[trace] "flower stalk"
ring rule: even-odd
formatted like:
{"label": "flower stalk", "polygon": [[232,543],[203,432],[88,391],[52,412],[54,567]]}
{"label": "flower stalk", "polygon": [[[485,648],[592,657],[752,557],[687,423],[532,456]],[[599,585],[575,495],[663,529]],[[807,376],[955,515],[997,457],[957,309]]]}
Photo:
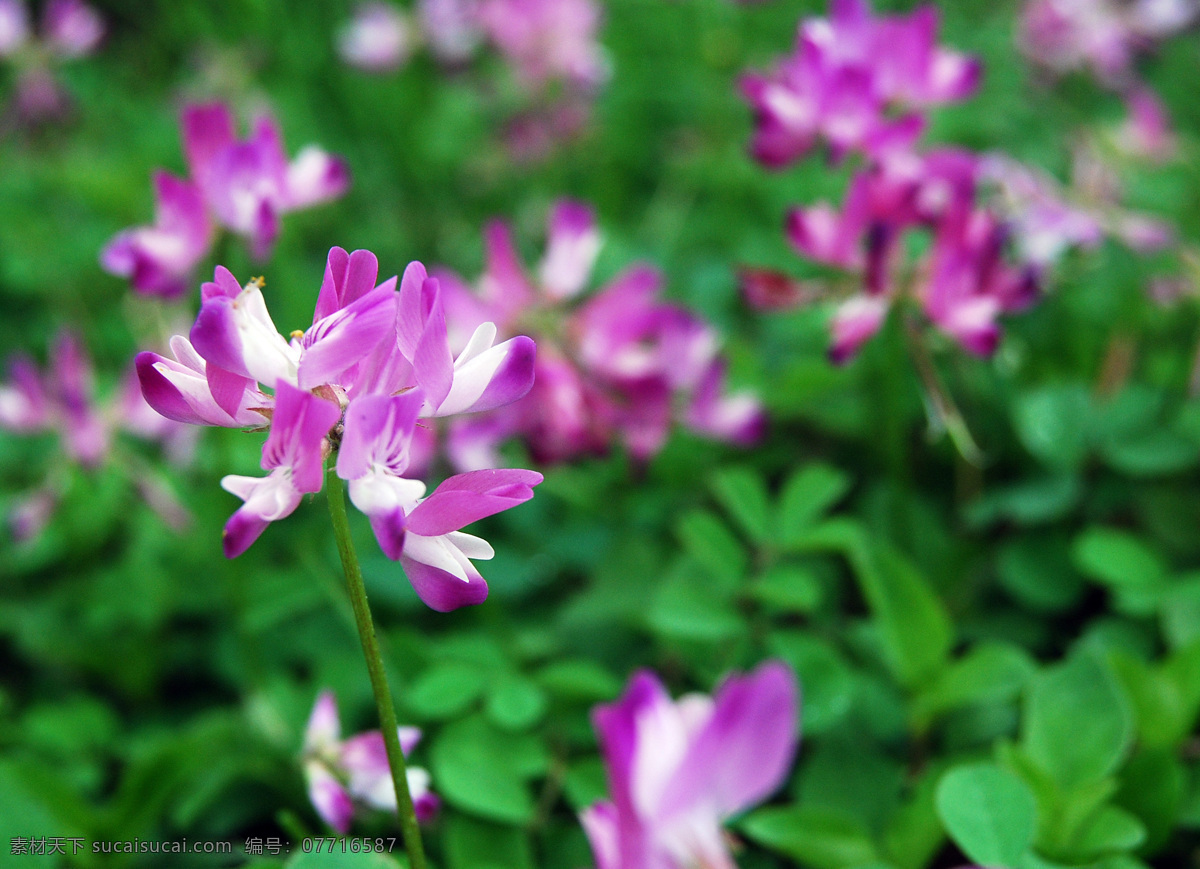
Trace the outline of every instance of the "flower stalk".
{"label": "flower stalk", "polygon": [[408,787],[406,766],[398,735],[398,725],[368,602],[360,566],[352,543],[345,501],[345,484],[336,474],[328,474],[329,488],[328,497],[330,513],[340,558],[345,572],[347,587],[375,698],[388,760],[397,799],[397,808],[405,847],[412,869],[426,869],[424,851],[412,798]]}

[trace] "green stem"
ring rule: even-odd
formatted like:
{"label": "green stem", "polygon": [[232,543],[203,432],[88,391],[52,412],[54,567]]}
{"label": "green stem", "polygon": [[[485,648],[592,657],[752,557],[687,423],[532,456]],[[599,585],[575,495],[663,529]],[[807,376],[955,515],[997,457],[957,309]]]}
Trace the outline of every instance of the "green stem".
{"label": "green stem", "polygon": [[398,737],[398,727],[392,700],[367,599],[361,571],[352,543],[345,501],[345,486],[337,474],[328,474],[328,501],[338,549],[346,577],[348,591],[376,702],[397,801],[398,811],[404,843],[412,869],[426,869],[425,855],[411,795],[408,788],[405,761]]}

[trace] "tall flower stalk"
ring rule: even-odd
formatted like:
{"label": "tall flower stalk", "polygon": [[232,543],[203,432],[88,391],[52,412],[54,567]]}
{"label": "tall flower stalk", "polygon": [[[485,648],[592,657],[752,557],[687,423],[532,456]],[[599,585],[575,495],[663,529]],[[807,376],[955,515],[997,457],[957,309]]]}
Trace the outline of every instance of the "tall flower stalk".
{"label": "tall flower stalk", "polygon": [[408,785],[406,762],[399,740],[397,720],[359,563],[352,541],[345,501],[344,483],[336,474],[326,474],[329,483],[328,502],[337,546],[346,579],[346,584],[375,699],[397,802],[397,808],[405,847],[412,869],[426,869],[424,850],[414,804]]}

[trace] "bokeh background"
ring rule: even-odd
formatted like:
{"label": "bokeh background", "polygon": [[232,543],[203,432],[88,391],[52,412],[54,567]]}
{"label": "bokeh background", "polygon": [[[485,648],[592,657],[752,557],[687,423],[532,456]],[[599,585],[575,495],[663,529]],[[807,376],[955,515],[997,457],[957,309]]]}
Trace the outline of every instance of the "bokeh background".
{"label": "bokeh background", "polygon": [[[1200,323],[1187,253],[1200,239],[1200,38],[1184,31],[1139,57],[1138,72],[1170,111],[1179,150],[1170,162],[1124,167],[1125,203],[1173,224],[1179,243],[1149,256],[1112,242],[1065,257],[1032,310],[1006,319],[998,353],[982,360],[934,339],[930,354],[985,457],[973,466],[929,422],[925,387],[894,323],[846,367],[826,361],[828,305],[756,312],[739,297],[739,266],[809,274],[781,231],[787,207],[841,197],[852,168],[815,157],[769,172],[747,156],[753,121],[737,79],[790,51],[799,18],[826,12],[820,1],[605,0],[600,38],[612,68],[582,129],[531,154],[512,148],[511,125],[530,100],[494,50],[451,70],[420,50],[398,71],[372,76],[339,60],[334,36],[353,14],[349,3],[267,1],[95,3],[109,29],[100,50],[55,72],[72,101],[65,116],[30,126],[8,116],[0,151],[0,349],[45,360],[60,328],[77,330],[95,361],[98,394],[115,395],[134,352],[152,343],[177,309],[139,296],[97,264],[100,249],[117,231],[150,219],[152,169],[183,170],[177,115],[188,100],[224,98],[243,118],[267,108],[281,124],[290,154],[311,141],[347,159],[353,184],[341,200],[289,215],[271,259],[260,266],[230,237],[201,271],[225,263],[241,278],[263,272],[274,319],[284,332],[307,324],[330,246],[372,249],[389,275],[415,259],[478,276],[486,221],[508,218],[528,263],[541,254],[547,211],[563,195],[593,204],[605,239],[593,287],[637,259],[662,269],[669,296],[719,328],[735,385],[757,391],[771,419],[763,441],[747,450],[676,431],[653,460],[638,464],[620,449],[549,469],[532,502],[479,525],[498,553],[482,569],[492,589],[485,605],[440,615],[423,607],[358,515],[351,516],[401,718],[426,732],[413,760],[430,770],[444,809],[425,837],[439,867],[587,867],[592,859],[574,813],[606,790],[588,710],[617,696],[634,668],[654,667],[675,691],[710,690],[724,673],[780,656],[804,685],[804,739],[790,781],[769,805],[733,824],[741,867],[918,868],[971,862],[935,797],[945,772],[980,761],[1011,771],[1037,800],[1037,831],[1020,866],[1195,867],[1200,850],[1200,406],[1192,385]],[[51,476],[63,494],[47,525],[30,538],[0,537],[0,864],[18,866],[284,865],[289,856],[246,858],[246,839],[322,834],[298,761],[306,718],[320,689],[335,689],[348,733],[377,724],[324,505],[317,495],[234,562],[220,556],[220,529],[238,502],[217,486],[225,473],[257,474],[262,434],[206,429],[185,466],[125,438],[97,470],[63,461],[56,437],[0,433],[0,507],[11,509]],[[927,141],[1005,153],[1066,180],[1075,143],[1124,119],[1122,100],[1085,72],[1050,78],[1018,51],[1016,1],[941,1],[943,43],[983,59],[984,83],[972,99],[931,112]],[[13,836],[232,840],[235,858],[142,855],[8,856]],[[138,488],[149,480],[171,492],[191,518],[175,528]],[[393,819],[375,815],[355,827],[359,835],[398,835]],[[1149,291],[1165,275],[1184,287],[1165,301]],[[16,72],[0,64],[0,95],[12,97]],[[516,443],[505,451],[514,466],[535,467]]]}

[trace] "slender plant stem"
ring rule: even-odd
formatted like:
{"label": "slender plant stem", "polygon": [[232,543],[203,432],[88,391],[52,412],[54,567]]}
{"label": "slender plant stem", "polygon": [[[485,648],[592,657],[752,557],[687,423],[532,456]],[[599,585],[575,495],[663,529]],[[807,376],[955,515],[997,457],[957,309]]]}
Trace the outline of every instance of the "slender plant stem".
{"label": "slender plant stem", "polygon": [[426,869],[426,862],[417,819],[408,786],[405,761],[398,737],[398,727],[392,700],[367,599],[360,566],[353,547],[345,503],[344,483],[336,474],[327,474],[328,496],[331,517],[338,549],[346,577],[348,591],[376,702],[397,801],[398,811],[404,843],[412,869]]}

